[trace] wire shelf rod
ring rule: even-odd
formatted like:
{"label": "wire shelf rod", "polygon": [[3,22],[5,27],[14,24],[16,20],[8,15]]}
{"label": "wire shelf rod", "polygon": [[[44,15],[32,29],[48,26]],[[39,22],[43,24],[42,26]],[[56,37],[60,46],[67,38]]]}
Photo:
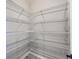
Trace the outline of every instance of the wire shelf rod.
{"label": "wire shelf rod", "polygon": [[43,12],[55,9],[61,8],[66,6],[66,2],[65,4],[63,4],[55,6],[42,10],[38,11],[39,12],[32,13],[35,14],[39,14],[40,12],[41,11]]}
{"label": "wire shelf rod", "polygon": [[[61,12],[67,10],[67,8],[66,9],[60,9],[61,10],[49,11],[49,12],[46,12],[45,13],[43,12],[42,15],[50,14],[50,13],[58,13],[58,12]],[[41,15],[41,14],[33,16],[33,18]],[[40,12],[41,13],[41,12]]]}
{"label": "wire shelf rod", "polygon": [[[54,41],[50,40],[52,41],[41,39],[35,39],[32,41],[37,41],[38,40],[42,41],[46,42],[44,41],[54,43],[60,44],[67,45],[69,44],[65,42],[66,43]],[[63,38],[63,40],[64,40],[64,39]]]}
{"label": "wire shelf rod", "polygon": [[[44,57],[52,59],[53,57],[54,59],[59,59],[56,56],[50,56],[50,55],[48,55],[48,54],[44,53],[44,51],[42,51],[42,54],[40,54],[32,50],[31,51],[37,54],[42,55]],[[37,50],[36,49],[33,49],[36,50],[36,51],[39,50],[38,48]],[[43,55],[42,54],[43,54]],[[46,56],[45,56],[46,55]]]}
{"label": "wire shelf rod", "polygon": [[42,24],[46,23],[44,24],[51,23],[56,23],[63,22],[67,22],[67,20],[62,20],[64,21],[49,21],[45,22],[47,21],[43,22],[37,22],[33,24]]}
{"label": "wire shelf rod", "polygon": [[[27,22],[21,19],[18,19],[10,17],[5,20],[8,22],[12,22],[25,24],[30,24],[29,20],[28,22]],[[11,19],[12,19],[12,20],[11,21]]]}
{"label": "wire shelf rod", "polygon": [[[53,48],[60,49],[60,50],[63,49],[67,51],[69,51],[69,48],[61,47],[54,46],[48,45],[42,43],[39,45],[43,44],[42,45]],[[37,42],[33,42],[36,43],[37,45]]]}
{"label": "wire shelf rod", "polygon": [[[19,14],[21,13],[17,11],[8,7],[5,7],[11,11],[15,12]],[[29,13],[28,15],[24,15],[23,13],[21,15],[28,17],[29,17]],[[24,10],[22,8],[23,11],[22,12],[24,12]],[[25,11],[25,13],[26,13],[26,12]]]}
{"label": "wire shelf rod", "polygon": [[28,32],[23,31],[25,32],[21,31],[14,31],[10,32],[6,32],[7,34],[10,33],[28,33],[32,31],[26,31]]}
{"label": "wire shelf rod", "polygon": [[29,41],[29,39],[28,38],[24,38],[26,39],[19,40],[15,42],[8,44],[6,44],[7,47],[12,45],[15,44],[16,44],[23,41]]}

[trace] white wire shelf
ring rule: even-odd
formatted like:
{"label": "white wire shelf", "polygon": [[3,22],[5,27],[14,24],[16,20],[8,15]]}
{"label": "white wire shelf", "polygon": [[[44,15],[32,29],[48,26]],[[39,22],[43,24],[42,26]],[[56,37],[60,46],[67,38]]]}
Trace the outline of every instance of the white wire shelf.
{"label": "white wire shelf", "polygon": [[[39,40],[45,42],[45,41],[48,42],[60,44],[66,45],[70,45],[66,42],[59,42],[50,40],[40,39],[36,38],[38,39],[31,40],[34,41],[38,41]],[[64,39],[63,38],[63,40],[64,40]]]}
{"label": "white wire shelf", "polygon": [[8,22],[12,22],[25,24],[30,24],[29,20],[28,22],[21,19],[13,18],[11,17],[7,17],[6,21]]}
{"label": "white wire shelf", "polygon": [[20,14],[21,13],[23,14],[21,15],[28,16],[29,18],[29,14],[26,10],[25,12],[25,9],[20,6],[13,1],[11,0],[7,0],[7,4],[6,8],[12,11]]}
{"label": "white wire shelf", "polygon": [[[27,41],[25,41],[26,43],[20,46],[19,45],[17,46],[18,43],[14,44],[10,46],[7,46],[7,51],[8,49],[7,53],[9,53],[15,50],[16,49],[20,48],[21,47],[27,46],[28,47],[27,43],[29,42]],[[15,46],[16,44],[16,48]],[[14,49],[14,47],[15,47],[15,48]]]}
{"label": "white wire shelf", "polygon": [[[45,47],[41,48],[41,47],[36,48],[36,47],[32,49],[36,49],[43,50],[45,53],[45,51],[49,51],[49,53],[52,52],[55,54],[61,54],[59,53],[64,54],[64,50],[62,49],[58,49],[54,48],[52,49],[48,49],[51,47],[47,48]],[[56,50],[55,51],[55,49],[56,49]],[[58,53],[58,51],[59,51],[59,52]]]}
{"label": "white wire shelf", "polygon": [[68,20],[64,20],[60,21],[48,21],[38,22],[33,23],[35,24],[43,24],[54,23],[64,22],[68,22]]}
{"label": "white wire shelf", "polygon": [[[50,56],[49,54],[44,53],[44,51],[40,53],[42,54],[36,52],[38,50],[35,49],[33,50],[32,48],[31,51],[32,52],[38,54],[46,58],[50,59],[55,58],[53,59],[58,59],[58,58],[54,56]],[[36,50],[36,51],[33,51],[35,50]]]}
{"label": "white wire shelf", "polygon": [[44,33],[49,34],[47,33],[56,34],[69,34],[71,32],[53,32],[47,31],[43,32],[45,31],[41,32],[42,31],[38,32],[33,31],[33,33]]}
{"label": "white wire shelf", "polygon": [[6,34],[13,33],[32,33],[30,32],[34,33],[31,31],[13,31],[9,32],[6,32]]}
{"label": "white wire shelf", "polygon": [[[34,16],[32,17],[34,17],[47,14],[52,13],[60,12],[68,10],[69,9],[65,6],[68,4],[62,4],[60,5],[48,8],[44,10],[43,10],[33,13]],[[64,7],[64,8],[63,9],[63,7]]]}
{"label": "white wire shelf", "polygon": [[35,42],[34,43],[35,47],[37,44],[43,45],[41,46],[47,47],[45,46],[49,47],[62,50],[65,49],[63,50],[69,51],[68,45],[60,46],[62,47],[57,46],[47,45],[43,43],[39,44],[41,43]]}
{"label": "white wire shelf", "polygon": [[[21,15],[29,17],[29,12],[28,14],[26,13],[27,12],[23,10],[25,9],[20,10],[22,11],[17,11],[8,7],[6,7],[7,9],[8,11],[8,9],[13,12],[20,14],[21,12]],[[25,15],[24,12],[25,12],[27,15]]]}
{"label": "white wire shelf", "polygon": [[19,40],[9,44],[6,44],[7,47],[15,44],[19,43],[23,41],[29,41],[29,37],[21,40]]}
{"label": "white wire shelf", "polygon": [[33,17],[37,17],[38,16],[47,14],[54,13],[62,12],[63,11],[68,10],[68,8],[64,8],[66,9],[61,9],[53,11],[45,12],[40,12],[40,14],[38,15],[33,16]]}

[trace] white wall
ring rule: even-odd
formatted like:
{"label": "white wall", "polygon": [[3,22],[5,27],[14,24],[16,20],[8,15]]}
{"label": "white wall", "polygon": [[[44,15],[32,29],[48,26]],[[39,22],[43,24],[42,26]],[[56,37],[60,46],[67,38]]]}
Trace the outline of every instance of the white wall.
{"label": "white wall", "polygon": [[6,43],[7,50],[6,48],[7,51],[6,56],[7,54],[7,59],[15,59],[20,58],[25,52],[26,54],[29,49],[28,45],[29,46],[28,42],[29,44],[29,35],[30,29],[29,31],[30,25],[29,27],[30,23],[29,16],[29,10],[28,12],[29,8],[29,5],[28,7],[29,1],[30,0],[7,0],[7,8],[6,6],[7,11],[5,12],[7,12],[6,19],[6,26],[7,24],[6,28],[7,26],[6,31],[7,33],[6,38],[7,36],[6,40],[7,44]]}
{"label": "white wall", "polygon": [[[68,24],[67,24],[68,22],[66,21],[69,21],[67,14],[67,10],[64,8],[66,8],[66,4],[67,0],[34,0],[31,5],[33,18],[32,17],[34,24],[34,25],[33,29],[35,34],[36,34],[35,36],[35,40],[33,42],[34,46],[33,44],[34,47],[31,48],[33,48],[32,51],[44,56],[48,55],[48,58],[50,55],[50,58],[47,59],[66,59],[66,54],[70,53],[69,52],[70,47],[69,46],[69,40],[71,39],[68,39],[69,32],[68,30],[68,26],[67,28]],[[55,57],[57,58],[54,58]]]}
{"label": "white wall", "polygon": [[31,6],[32,12],[35,12],[45,9],[56,6],[62,4],[66,3],[66,0],[32,0],[34,1],[30,0],[32,1]]}

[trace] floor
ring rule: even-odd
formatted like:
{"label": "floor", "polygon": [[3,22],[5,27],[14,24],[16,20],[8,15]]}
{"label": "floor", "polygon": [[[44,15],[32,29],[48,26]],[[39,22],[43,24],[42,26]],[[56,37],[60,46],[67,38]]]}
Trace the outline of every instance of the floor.
{"label": "floor", "polygon": [[37,57],[31,54],[30,54],[23,59],[41,59]]}

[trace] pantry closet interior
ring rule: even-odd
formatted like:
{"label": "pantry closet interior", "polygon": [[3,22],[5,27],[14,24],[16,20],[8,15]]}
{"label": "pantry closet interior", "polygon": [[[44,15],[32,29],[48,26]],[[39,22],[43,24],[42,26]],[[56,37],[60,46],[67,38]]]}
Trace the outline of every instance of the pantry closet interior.
{"label": "pantry closet interior", "polygon": [[[6,39],[7,37],[6,42],[6,59],[66,59],[71,55],[71,51],[70,36],[70,1],[68,0],[6,0]],[[71,59],[70,56],[69,58]]]}

